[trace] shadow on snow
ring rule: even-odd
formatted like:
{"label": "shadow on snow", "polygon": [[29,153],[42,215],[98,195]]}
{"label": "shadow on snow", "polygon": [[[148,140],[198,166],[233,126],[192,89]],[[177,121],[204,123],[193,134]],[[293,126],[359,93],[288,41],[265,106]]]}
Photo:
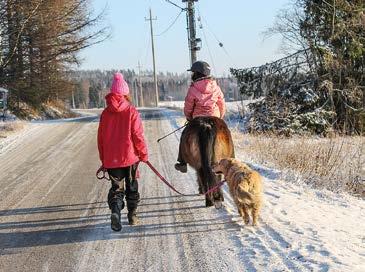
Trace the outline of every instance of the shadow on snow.
{"label": "shadow on snow", "polygon": [[[3,210],[0,211],[0,216],[11,216],[13,217],[25,215],[35,215],[45,213],[54,213],[55,218],[23,221],[15,221],[0,223],[0,255],[14,254],[26,248],[39,246],[58,245],[85,242],[122,239],[147,238],[162,236],[171,236],[207,232],[211,233],[217,231],[236,231],[240,228],[231,221],[229,216],[223,218],[209,219],[204,219],[204,213],[209,210],[203,206],[188,205],[192,202],[202,201],[201,197],[188,198],[174,197],[151,197],[142,199],[140,207],[143,207],[139,213],[142,224],[138,226],[128,226],[124,212],[122,215],[123,230],[119,233],[114,232],[110,229],[109,216],[109,211],[105,202],[82,203],[64,205],[60,205],[26,208]],[[66,213],[85,210],[98,211],[103,214],[96,214],[84,216],[59,216],[60,211]],[[168,205],[182,203],[186,203],[186,207],[172,207],[160,208],[156,209],[155,205]],[[164,218],[161,223],[142,223],[149,218]],[[191,213],[197,215],[201,214],[202,219],[182,218]],[[39,229],[34,230],[34,228],[43,228]]]}

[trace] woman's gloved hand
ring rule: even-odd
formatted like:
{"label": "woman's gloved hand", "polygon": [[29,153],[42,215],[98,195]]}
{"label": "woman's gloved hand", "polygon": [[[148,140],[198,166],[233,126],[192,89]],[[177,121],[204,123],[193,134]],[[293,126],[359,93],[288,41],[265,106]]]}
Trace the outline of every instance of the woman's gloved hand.
{"label": "woman's gloved hand", "polygon": [[144,156],[142,156],[138,159],[143,162],[147,162],[148,160],[148,156],[146,155]]}

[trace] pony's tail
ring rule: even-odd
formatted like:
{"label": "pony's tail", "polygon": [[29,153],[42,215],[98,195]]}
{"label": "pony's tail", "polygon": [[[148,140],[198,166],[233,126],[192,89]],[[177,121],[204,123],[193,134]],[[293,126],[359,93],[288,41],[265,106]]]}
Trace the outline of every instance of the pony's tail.
{"label": "pony's tail", "polygon": [[199,131],[199,148],[201,156],[201,162],[202,166],[201,170],[203,181],[206,185],[209,190],[210,184],[214,184],[215,179],[215,175],[211,169],[211,165],[212,159],[214,155],[214,147],[216,135],[216,131],[212,125],[208,123],[203,122],[200,124],[201,128]]}

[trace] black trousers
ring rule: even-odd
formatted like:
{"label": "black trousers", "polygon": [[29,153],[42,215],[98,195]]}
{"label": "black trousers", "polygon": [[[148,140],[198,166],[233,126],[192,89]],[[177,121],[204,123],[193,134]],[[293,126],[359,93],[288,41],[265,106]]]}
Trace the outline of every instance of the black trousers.
{"label": "black trousers", "polygon": [[128,167],[120,168],[107,169],[111,182],[111,187],[109,191],[108,198],[108,205],[111,210],[117,206],[119,210],[123,209],[125,205],[123,200],[125,195],[127,204],[127,208],[129,212],[135,212],[137,208],[140,199],[140,195],[138,191],[138,182],[136,178],[136,174],[138,165],[136,164]]}

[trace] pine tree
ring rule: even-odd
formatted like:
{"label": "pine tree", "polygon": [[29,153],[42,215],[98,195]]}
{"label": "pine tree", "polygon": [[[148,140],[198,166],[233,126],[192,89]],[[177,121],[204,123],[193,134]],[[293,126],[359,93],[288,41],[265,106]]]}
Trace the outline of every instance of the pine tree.
{"label": "pine tree", "polygon": [[107,29],[102,27],[95,30],[91,30],[101,22],[102,14],[95,17],[91,16],[89,0],[0,0],[0,85],[7,87],[11,92],[12,101],[23,101],[37,107],[42,103],[51,100],[68,98],[73,88],[66,74],[70,66],[79,63],[77,53],[84,48],[104,40],[108,35]]}
{"label": "pine tree", "polygon": [[303,2],[305,17],[301,24],[301,32],[303,36],[308,42],[312,51],[321,61],[317,72],[322,82],[326,83],[327,89],[327,95],[333,109],[336,113],[336,127],[347,132],[355,132],[359,133],[363,131],[365,127],[365,94],[365,2],[362,0],[337,0],[329,1],[307,0]]}

